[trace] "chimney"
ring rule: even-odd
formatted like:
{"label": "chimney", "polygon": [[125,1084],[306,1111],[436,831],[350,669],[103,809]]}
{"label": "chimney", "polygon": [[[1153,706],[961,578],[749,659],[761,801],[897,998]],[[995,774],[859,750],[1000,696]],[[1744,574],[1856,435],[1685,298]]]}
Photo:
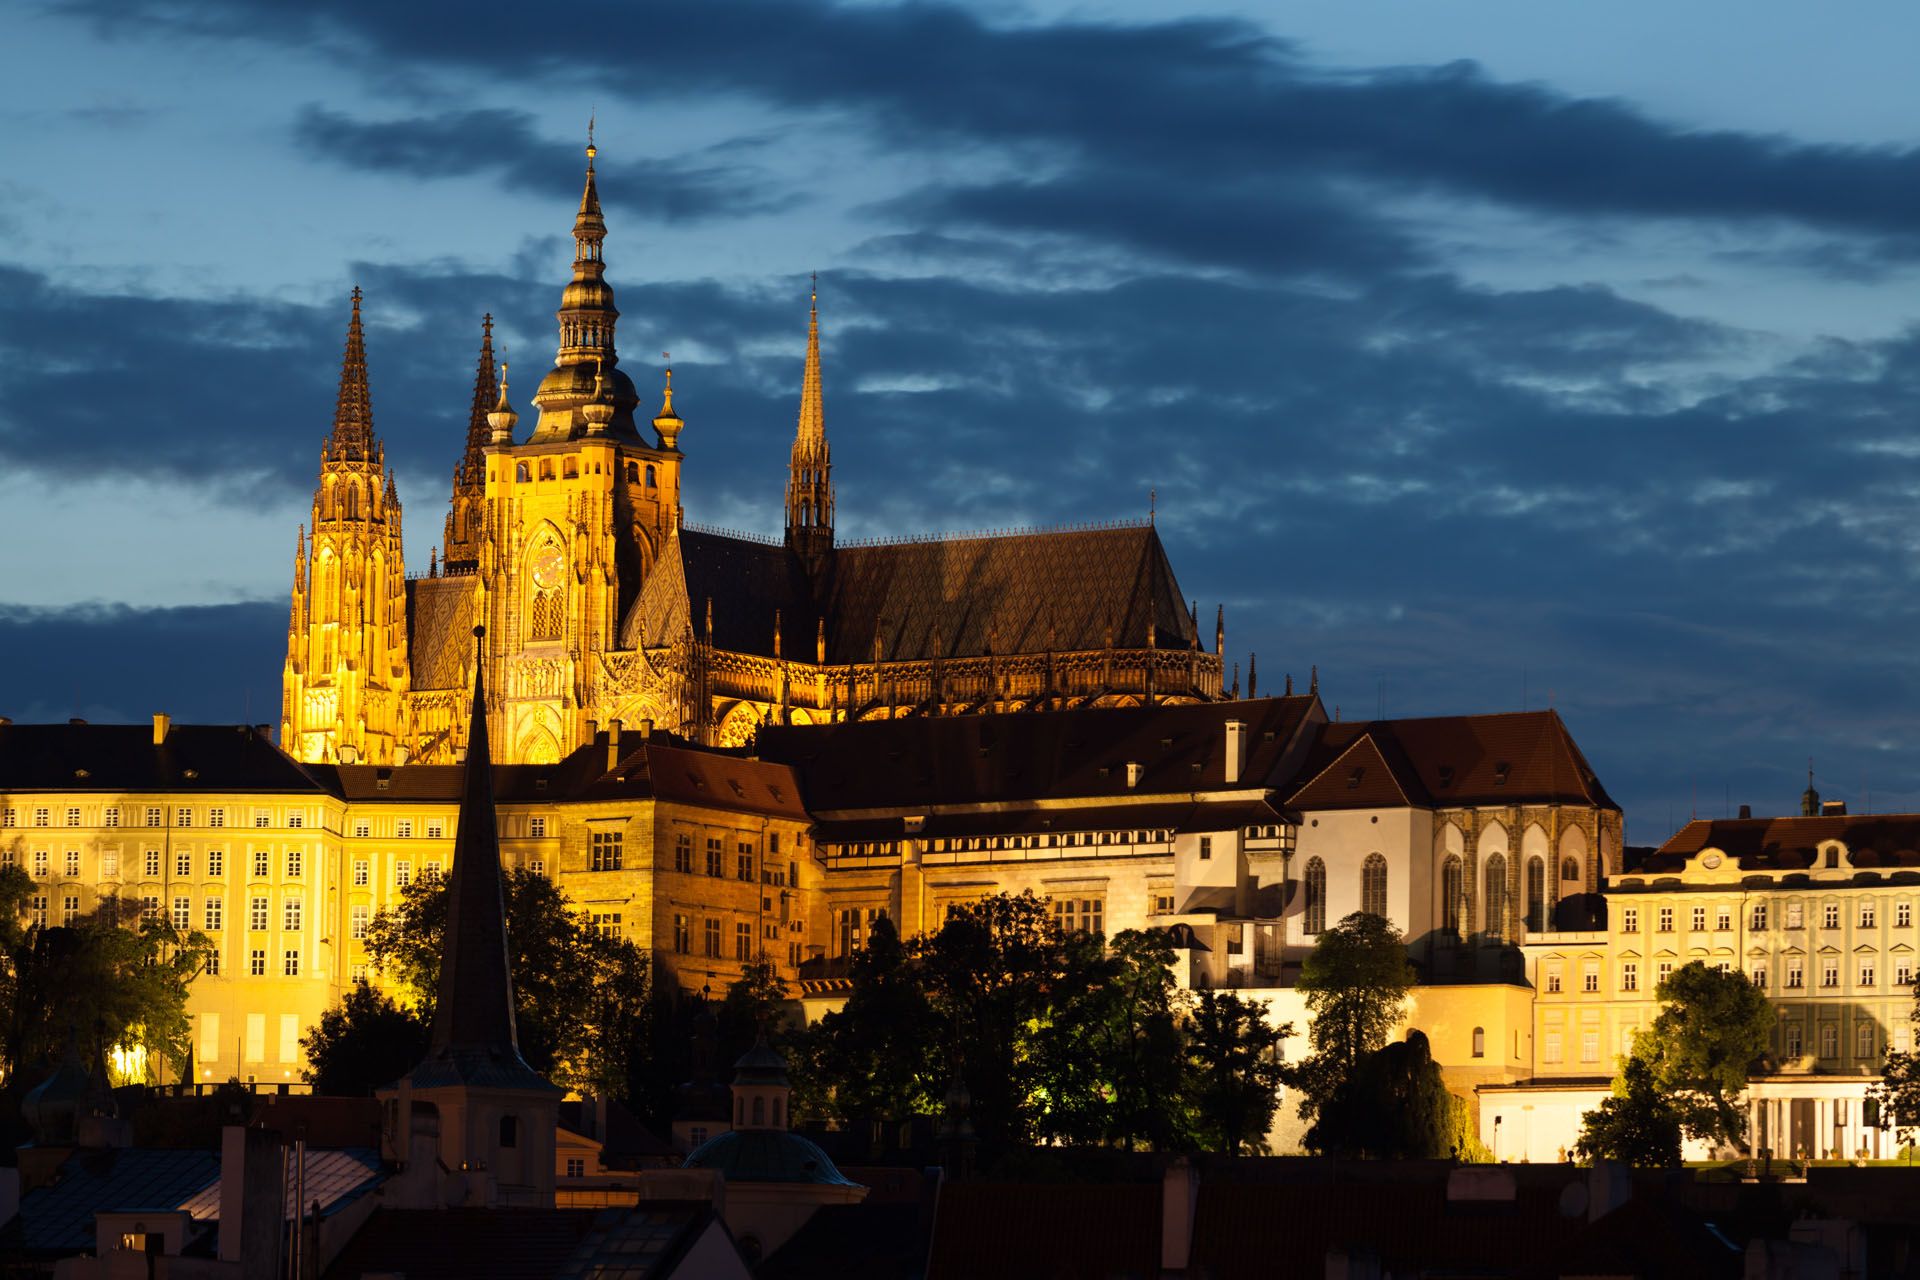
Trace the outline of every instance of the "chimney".
{"label": "chimney", "polygon": [[1131,790],[1138,785],[1144,770],[1142,764],[1129,761],[1125,766],[1126,786]]}
{"label": "chimney", "polygon": [[164,745],[170,730],[171,720],[167,713],[155,713],[152,718],[153,745],[157,747]]}
{"label": "chimney", "polygon": [[1744,820],[1752,818],[1751,804],[1742,804],[1739,808],[1738,813],[1738,817]]}
{"label": "chimney", "polygon": [[1239,783],[1244,763],[1247,724],[1241,720],[1230,720],[1225,723],[1224,783],[1230,784]]}
{"label": "chimney", "polygon": [[1847,806],[1845,800],[1826,800],[1821,803],[1821,816],[1847,816]]}
{"label": "chimney", "polygon": [[650,738],[654,725],[652,718],[644,718],[639,721],[639,732],[642,739],[646,740]]}
{"label": "chimney", "polygon": [[608,722],[606,768],[611,772],[617,765],[621,756],[622,722],[617,718]]}

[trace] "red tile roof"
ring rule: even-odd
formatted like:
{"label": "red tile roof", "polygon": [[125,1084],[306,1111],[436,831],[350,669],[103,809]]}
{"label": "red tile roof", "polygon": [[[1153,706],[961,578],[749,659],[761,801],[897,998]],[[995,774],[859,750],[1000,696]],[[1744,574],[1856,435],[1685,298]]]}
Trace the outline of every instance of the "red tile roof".
{"label": "red tile roof", "polygon": [[[1398,802],[1375,774],[1390,773],[1394,787],[1416,805],[1430,807],[1483,804],[1577,803],[1617,809],[1556,712],[1550,711],[1333,723],[1323,726],[1288,806],[1295,808],[1385,807]],[[1330,766],[1363,742],[1370,742],[1373,756],[1352,763],[1368,769],[1360,784],[1347,791],[1350,772],[1328,777]]]}
{"label": "red tile roof", "polygon": [[1812,868],[1821,843],[1836,840],[1846,845],[1851,863],[1858,867],[1920,867],[1920,814],[1884,814],[1691,821],[1633,869],[1649,873],[1681,870],[1689,856],[1711,847],[1738,858],[1744,870],[1798,870]]}

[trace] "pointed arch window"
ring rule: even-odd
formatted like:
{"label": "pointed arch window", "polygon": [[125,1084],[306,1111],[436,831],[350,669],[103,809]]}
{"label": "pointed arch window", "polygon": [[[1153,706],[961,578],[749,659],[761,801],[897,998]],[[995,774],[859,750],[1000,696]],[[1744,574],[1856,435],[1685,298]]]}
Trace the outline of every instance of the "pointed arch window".
{"label": "pointed arch window", "polygon": [[1305,910],[1304,933],[1309,936],[1317,936],[1325,931],[1326,909],[1326,871],[1324,862],[1319,857],[1312,857],[1307,863],[1304,876]]}
{"label": "pointed arch window", "polygon": [[1456,940],[1462,935],[1465,919],[1464,905],[1465,899],[1462,862],[1458,855],[1449,855],[1443,864],[1442,873],[1442,928]]}
{"label": "pointed arch window", "polygon": [[1488,858],[1485,869],[1485,907],[1484,930],[1488,937],[1495,939],[1504,939],[1506,935],[1506,922],[1508,899],[1508,889],[1506,877],[1506,860],[1504,855],[1496,853]]}
{"label": "pointed arch window", "polygon": [[1531,932],[1545,931],[1545,866],[1543,858],[1535,856],[1528,861],[1526,869],[1526,928]]}
{"label": "pointed arch window", "polygon": [[1387,894],[1388,866],[1383,854],[1376,852],[1368,855],[1363,864],[1361,894],[1362,911],[1384,920],[1388,917]]}
{"label": "pointed arch window", "polygon": [[1561,861],[1560,877],[1563,882],[1579,882],[1582,878],[1580,863],[1576,858],[1569,856]]}

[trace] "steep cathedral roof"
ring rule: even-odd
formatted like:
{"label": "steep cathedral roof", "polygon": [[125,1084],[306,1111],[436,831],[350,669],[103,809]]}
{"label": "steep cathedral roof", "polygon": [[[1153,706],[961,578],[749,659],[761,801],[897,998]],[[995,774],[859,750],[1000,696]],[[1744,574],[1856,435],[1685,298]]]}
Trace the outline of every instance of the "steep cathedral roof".
{"label": "steep cathedral roof", "polygon": [[[775,616],[779,614],[784,657],[813,662],[819,615],[825,612],[826,661],[834,666],[872,663],[877,639],[882,662],[1101,649],[1109,641],[1122,650],[1147,648],[1150,629],[1155,647],[1178,651],[1191,648],[1198,636],[1154,526],[1134,525],[838,547],[819,595],[822,611],[797,558],[785,546],[688,528],[678,533],[687,609],[697,638],[704,639],[706,601],[713,601],[714,644],[724,650],[772,657]],[[662,640],[653,620],[640,617],[642,600],[626,620],[621,643],[628,647]]]}
{"label": "steep cathedral roof", "polygon": [[446,690],[463,688],[467,675],[466,663],[471,655],[471,631],[474,624],[475,580],[471,574],[432,578],[410,578],[406,581],[407,599],[408,646],[412,688],[422,690]]}
{"label": "steep cathedral roof", "polygon": [[1576,803],[1617,809],[1555,710],[1532,712],[1329,723],[1323,729],[1286,805],[1295,809],[1370,808],[1409,804],[1422,807],[1487,804]]}

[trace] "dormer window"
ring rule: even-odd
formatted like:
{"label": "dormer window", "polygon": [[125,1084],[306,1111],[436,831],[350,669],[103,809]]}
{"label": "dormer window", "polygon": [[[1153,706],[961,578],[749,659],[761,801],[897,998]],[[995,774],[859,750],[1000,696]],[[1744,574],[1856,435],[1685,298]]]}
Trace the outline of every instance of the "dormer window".
{"label": "dormer window", "polygon": [[1497,763],[1495,767],[1495,785],[1500,786],[1506,785],[1510,770],[1510,763],[1502,761]]}
{"label": "dormer window", "polygon": [[1442,765],[1439,770],[1438,778],[1440,787],[1449,788],[1454,784],[1455,776],[1455,768],[1450,765]]}
{"label": "dormer window", "polygon": [[1366,771],[1364,766],[1356,766],[1350,772],[1347,783],[1348,789],[1356,789],[1361,782]]}

